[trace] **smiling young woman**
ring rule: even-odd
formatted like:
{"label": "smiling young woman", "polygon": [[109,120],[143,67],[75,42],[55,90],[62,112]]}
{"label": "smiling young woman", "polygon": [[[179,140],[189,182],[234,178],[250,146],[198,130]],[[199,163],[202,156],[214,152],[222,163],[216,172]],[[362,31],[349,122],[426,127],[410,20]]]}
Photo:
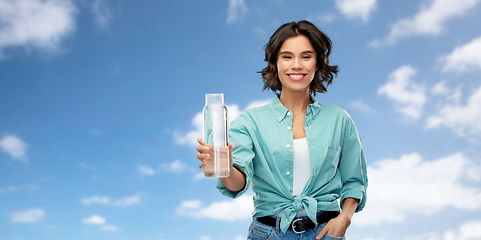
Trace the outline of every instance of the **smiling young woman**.
{"label": "smiling young woman", "polygon": [[[229,133],[232,168],[230,177],[218,179],[217,187],[223,195],[234,198],[243,194],[250,186],[255,194],[253,219],[247,239],[345,239],[344,235],[351,222],[354,212],[362,210],[366,202],[367,174],[362,144],[356,127],[347,112],[337,107],[317,102],[313,96],[318,92],[326,92],[338,70],[336,65],[329,65],[329,56],[331,49],[331,40],[309,21],[301,21],[284,24],[271,37],[265,48],[267,67],[260,72],[264,81],[264,89],[269,89],[277,93],[270,104],[245,111],[231,123]],[[212,152],[200,138],[197,158],[203,162]],[[202,163],[199,167],[203,168],[206,164]]]}
{"label": "smiling young woman", "polygon": [[291,92],[298,92],[308,98],[310,84],[314,77],[317,68],[316,59],[316,54],[308,38],[302,35],[301,35],[287,39],[282,45],[279,52],[277,61],[278,77],[281,83],[282,89],[282,93]]}

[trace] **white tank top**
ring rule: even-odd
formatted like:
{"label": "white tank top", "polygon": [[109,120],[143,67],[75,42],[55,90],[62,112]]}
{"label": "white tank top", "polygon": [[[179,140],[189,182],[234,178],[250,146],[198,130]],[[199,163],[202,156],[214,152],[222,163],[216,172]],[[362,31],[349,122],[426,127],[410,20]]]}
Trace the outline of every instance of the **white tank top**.
{"label": "white tank top", "polygon": [[[311,169],[309,152],[307,140],[305,137],[300,139],[294,139],[293,142],[293,188],[292,195],[300,195],[306,184],[311,175]],[[305,209],[297,212],[297,217],[302,217],[307,216]],[[279,217],[283,216],[282,215],[283,211],[282,211],[273,216]]]}
{"label": "white tank top", "polygon": [[300,139],[294,139],[293,142],[293,188],[292,195],[300,195],[306,184],[311,175],[311,169],[309,152],[307,140],[305,137]]}

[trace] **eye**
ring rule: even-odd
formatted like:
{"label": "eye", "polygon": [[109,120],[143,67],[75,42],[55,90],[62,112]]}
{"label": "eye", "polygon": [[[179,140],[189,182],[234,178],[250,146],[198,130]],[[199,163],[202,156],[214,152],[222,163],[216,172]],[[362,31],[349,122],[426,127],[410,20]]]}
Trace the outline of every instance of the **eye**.
{"label": "eye", "polygon": [[306,59],[310,59],[313,57],[309,55],[306,55],[301,58]]}
{"label": "eye", "polygon": [[284,55],[283,57],[282,55],[282,58],[288,60],[292,59],[292,57],[288,55]]}

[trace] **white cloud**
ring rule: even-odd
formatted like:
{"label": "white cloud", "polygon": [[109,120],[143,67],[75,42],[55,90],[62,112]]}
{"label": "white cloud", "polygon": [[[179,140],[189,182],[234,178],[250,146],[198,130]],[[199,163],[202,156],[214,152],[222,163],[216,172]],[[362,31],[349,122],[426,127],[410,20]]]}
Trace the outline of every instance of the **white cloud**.
{"label": "white cloud", "polygon": [[438,106],[442,106],[446,104],[446,103],[455,104],[460,104],[462,96],[463,96],[461,89],[463,86],[463,84],[461,84],[456,87],[449,87],[446,82],[447,81],[442,80],[434,85],[431,90],[431,93],[433,97],[437,97],[437,104]]}
{"label": "white cloud", "polygon": [[[23,140],[14,135],[8,135],[0,139],[0,149],[11,156],[12,157],[19,161],[26,163],[28,162],[28,160],[26,156],[26,150],[28,146]],[[1,39],[1,34],[0,37]]]}
{"label": "white cloud", "polygon": [[327,24],[332,22],[336,20],[336,15],[332,11],[327,13],[323,13],[309,14],[306,18],[306,20],[310,21],[310,22],[319,24],[319,26]]}
{"label": "white cloud", "polygon": [[191,121],[191,124],[194,128],[195,129],[185,134],[180,133],[177,131],[174,132],[174,139],[176,143],[181,144],[187,144],[191,146],[198,146],[197,139],[202,137],[203,133],[203,117],[202,112],[198,113],[197,113]]}
{"label": "white cloud", "polygon": [[436,35],[442,32],[444,24],[450,19],[461,16],[471,9],[480,0],[459,0],[455,1],[449,0],[432,0],[430,1],[423,1],[419,11],[415,16],[398,20],[395,24],[392,25],[389,35],[383,41],[374,40],[371,45],[377,47],[377,46],[394,44],[399,38],[408,37],[415,35]]}
{"label": "white cloud", "polygon": [[19,189],[18,187],[8,186],[3,188],[1,186],[0,189],[0,193],[5,193],[9,192],[18,191]]}
{"label": "white cloud", "polygon": [[112,204],[116,206],[120,206],[124,207],[134,205],[140,203],[141,199],[140,200],[140,195],[137,194],[137,195],[126,197],[125,198],[113,201]]}
{"label": "white cloud", "polygon": [[228,221],[248,219],[251,218],[251,214],[253,210],[253,205],[252,196],[244,195],[232,200],[211,203],[209,206],[203,207],[201,201],[197,200],[193,200],[185,201],[181,202],[177,209],[177,214],[196,218],[208,218],[220,220],[230,220]]}
{"label": "white cloud", "polygon": [[481,167],[461,153],[458,153],[432,161],[426,161],[417,153],[403,155],[398,159],[387,159],[379,161],[368,167],[369,178],[368,197],[368,202],[364,210],[356,215],[354,223],[360,225],[376,225],[386,222],[392,222],[399,223],[404,221],[408,215],[430,215],[440,211],[444,208],[449,207],[465,210],[481,210],[481,188],[470,183],[481,181]]}
{"label": "white cloud", "polygon": [[83,198],[80,200],[83,204],[87,205],[94,204],[110,204],[111,202],[110,198],[109,197],[101,196],[94,196],[87,198]]}
{"label": "white cloud", "polygon": [[115,226],[113,225],[104,225],[106,226],[102,226],[101,229],[105,231],[116,232],[120,230]]}
{"label": "white cloud", "polygon": [[75,16],[77,9],[73,3],[69,0],[18,0],[14,1],[6,0],[0,0],[0,57],[2,56],[5,49],[12,47],[32,47],[49,52],[54,52],[60,49],[61,42],[64,38],[75,30]]}
{"label": "white cloud", "polygon": [[153,176],[155,174],[155,170],[147,166],[142,165],[138,165],[137,168],[138,173],[139,171],[140,176]]}
{"label": "white cloud", "polygon": [[101,225],[105,224],[106,221],[105,218],[102,217],[97,215],[93,215],[89,218],[86,218],[82,220],[82,223],[87,224]]}
{"label": "white cloud", "polygon": [[453,71],[456,72],[464,72],[476,69],[481,69],[481,37],[477,37],[479,38],[474,39],[470,42],[464,45],[456,47],[453,52],[448,55],[443,56],[438,59],[445,63],[442,69],[443,72]]}
{"label": "white cloud", "polygon": [[462,225],[457,229],[453,230],[449,230],[442,233],[434,232],[406,238],[406,240],[427,240],[425,239],[434,240],[477,240],[481,239],[481,220],[476,221],[468,222]]}
{"label": "white cloud", "polygon": [[86,218],[82,220],[82,223],[87,224],[98,225],[102,226],[99,228],[104,231],[116,232],[120,230],[115,226],[113,225],[105,225],[106,223],[106,219],[98,215],[93,215],[89,218]]}
{"label": "white cloud", "polygon": [[[173,135],[175,142],[179,144],[187,144],[194,147],[198,145],[197,140],[198,138],[202,138],[203,132],[203,117],[202,112],[198,112],[191,121],[191,124],[195,129],[185,134],[175,131]],[[239,106],[235,104],[227,105],[228,111],[228,117],[229,121],[231,121],[238,117],[241,112]],[[250,103],[248,105],[243,111],[248,109],[265,105],[270,103],[272,100],[258,100]]]}
{"label": "white cloud", "polygon": [[[204,179],[206,178],[203,171],[201,172],[196,173],[193,177],[193,180],[199,180]],[[200,165],[200,162],[199,163]]]}
{"label": "white cloud", "polygon": [[141,200],[140,196],[141,195],[137,194],[135,195],[116,200],[112,200],[108,197],[106,196],[94,196],[87,198],[83,198],[80,200],[83,204],[87,205],[96,204],[100,204],[109,205],[120,206],[124,207],[133,205],[138,204]]}
{"label": "white cloud", "polygon": [[254,32],[255,32],[261,36],[263,37],[268,36],[268,32],[262,27],[259,26],[254,28]]}
{"label": "white cloud", "polygon": [[201,240],[210,240],[213,238],[210,236],[202,236],[198,239]]}
{"label": "white cloud", "polygon": [[351,108],[365,112],[370,112],[372,110],[370,106],[365,103],[362,99],[358,99],[358,100],[351,102],[349,106]]}
{"label": "white cloud", "polygon": [[[252,108],[263,106],[268,104],[273,100],[268,99],[266,100],[257,100],[250,103],[247,106],[244,110],[244,111]],[[242,112],[236,112],[238,113],[233,113],[229,116],[231,120],[234,120]],[[236,106],[235,104],[234,106]]]}
{"label": "white cloud", "polygon": [[378,89],[378,94],[385,95],[392,100],[395,106],[396,110],[413,119],[418,119],[421,117],[423,106],[426,101],[425,87],[422,85],[414,83],[411,79],[417,72],[417,70],[408,65],[404,65],[393,72],[389,75],[389,79],[387,83]]}
{"label": "white cloud", "polygon": [[437,95],[444,95],[450,92],[450,90],[447,85],[446,82],[447,81],[441,81],[436,84],[435,85],[432,90],[432,94]]}
{"label": "white cloud", "polygon": [[112,18],[112,15],[110,11],[105,4],[105,0],[94,0],[93,4],[92,2],[91,13],[94,15],[97,25],[104,28],[108,26]]}
{"label": "white cloud", "polygon": [[439,108],[437,114],[429,117],[426,121],[426,128],[432,128],[445,127],[450,128],[457,134],[464,137],[477,136],[481,131],[481,114],[481,87],[474,90],[473,94],[468,98],[465,105],[460,104],[460,99],[462,95],[461,90],[458,88],[452,95],[448,97],[448,100],[453,100],[445,103]]}
{"label": "white cloud", "polygon": [[14,222],[33,223],[35,223],[43,219],[46,214],[42,209],[32,209],[21,212],[14,212],[11,216],[11,221]]}
{"label": "white cloud", "polygon": [[152,168],[147,166],[139,165],[137,167],[137,172],[138,170],[140,176],[152,176],[157,173],[163,171],[167,172],[180,173],[184,172],[189,167],[184,162],[178,159],[177,159],[172,162],[159,164],[158,169],[156,170]]}
{"label": "white cloud", "polygon": [[437,114],[426,119],[426,128],[432,128],[445,127],[450,128],[457,134],[460,136],[466,136],[466,137],[479,135],[481,132],[481,86],[473,92],[473,93],[467,100],[466,105],[460,105],[459,100],[461,93],[457,92],[450,98],[454,98],[454,103],[449,102],[440,107]]}
{"label": "white cloud", "polygon": [[371,14],[374,10],[376,7],[376,1],[378,0],[336,0],[335,3],[336,3],[336,7],[341,11],[341,13],[352,19],[360,19],[364,22],[368,21]]}
{"label": "white cloud", "polygon": [[11,192],[24,190],[25,191],[33,191],[38,189],[39,188],[35,185],[31,184],[26,184],[19,187],[11,186],[4,187],[0,187],[0,194],[5,193]]}
{"label": "white cloud", "polygon": [[243,16],[247,13],[248,9],[245,3],[245,0],[230,0],[229,3],[229,7],[227,13],[227,18],[226,22],[229,23],[231,23],[239,20],[243,18]]}
{"label": "white cloud", "polygon": [[160,168],[166,171],[179,173],[184,171],[187,167],[187,165],[183,162],[180,160],[178,159],[168,164],[160,164]]}

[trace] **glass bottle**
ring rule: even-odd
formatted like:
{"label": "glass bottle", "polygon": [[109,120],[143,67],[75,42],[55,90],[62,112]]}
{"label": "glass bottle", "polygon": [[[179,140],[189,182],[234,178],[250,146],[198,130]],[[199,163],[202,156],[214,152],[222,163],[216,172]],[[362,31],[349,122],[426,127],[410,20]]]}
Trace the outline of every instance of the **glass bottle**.
{"label": "glass bottle", "polygon": [[204,175],[207,177],[228,177],[230,174],[230,168],[231,164],[229,155],[228,140],[228,117],[227,108],[224,104],[224,98],[223,94],[205,94],[205,105],[203,109],[203,137],[207,147],[209,148],[209,158],[205,160]]}

